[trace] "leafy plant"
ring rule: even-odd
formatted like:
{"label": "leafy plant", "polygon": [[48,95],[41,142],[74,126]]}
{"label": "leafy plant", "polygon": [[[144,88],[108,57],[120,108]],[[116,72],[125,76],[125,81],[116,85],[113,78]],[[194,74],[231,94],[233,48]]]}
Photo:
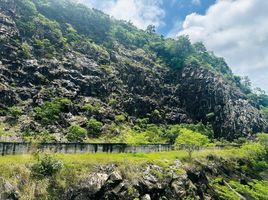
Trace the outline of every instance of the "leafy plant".
{"label": "leafy plant", "polygon": [[99,121],[94,118],[92,118],[88,121],[87,126],[87,128],[89,132],[89,135],[94,137],[98,137],[100,135],[102,126],[103,126],[103,123]]}
{"label": "leafy plant", "polygon": [[260,143],[256,142],[251,142],[247,143],[241,146],[241,148],[244,152],[249,158],[253,158],[257,159],[259,158],[262,159],[266,152],[264,146],[263,147]]}
{"label": "leafy plant", "polygon": [[199,149],[199,148],[204,146],[208,144],[209,143],[209,139],[205,136],[197,132],[184,128],[180,130],[180,135],[176,138],[175,145],[176,148],[181,148],[185,149],[188,153],[190,160],[192,156],[192,152]]}
{"label": "leafy plant", "polygon": [[66,136],[67,140],[70,142],[84,142],[82,141],[86,138],[87,130],[77,125],[73,125],[69,127],[68,132]]}
{"label": "leafy plant", "polygon": [[27,42],[23,42],[21,46],[22,50],[22,56],[25,58],[30,58],[31,54],[31,50],[29,44]]}
{"label": "leafy plant", "polygon": [[63,110],[67,108],[70,103],[70,100],[57,98],[50,102],[46,102],[42,105],[41,106],[34,109],[35,113],[35,118],[40,121],[44,125],[52,124],[56,122],[60,119],[60,114]]}
{"label": "leafy plant", "polygon": [[21,108],[17,106],[11,106],[13,107],[9,107],[7,113],[9,117],[9,123],[13,124],[17,123],[17,122],[19,118],[23,113],[23,112]]}
{"label": "leafy plant", "polygon": [[55,175],[62,169],[63,165],[63,163],[62,162],[51,155],[49,154],[45,154],[43,155],[37,154],[36,159],[37,157],[37,162],[31,166],[31,172],[33,177],[36,178],[45,178],[50,177]]}
{"label": "leafy plant", "polygon": [[127,118],[123,115],[116,115],[115,118],[115,122],[117,123],[121,123],[125,121],[126,119]]}

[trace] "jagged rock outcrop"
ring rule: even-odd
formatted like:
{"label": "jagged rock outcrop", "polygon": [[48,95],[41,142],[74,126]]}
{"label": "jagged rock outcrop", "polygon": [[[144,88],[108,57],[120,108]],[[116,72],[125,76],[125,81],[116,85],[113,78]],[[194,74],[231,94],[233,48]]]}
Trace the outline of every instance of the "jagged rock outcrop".
{"label": "jagged rock outcrop", "polygon": [[[103,167],[94,172],[84,179],[77,185],[66,190],[66,199],[80,200],[91,199],[103,199],[131,200],[136,198],[138,199],[165,200],[186,199],[190,198],[195,199],[215,199],[221,199],[220,195],[213,186],[213,182],[221,181],[223,186],[225,181],[234,178],[245,184],[251,179],[241,170],[241,167],[238,163],[226,160],[219,159],[211,156],[206,164],[196,161],[195,161],[193,166],[185,170],[187,171],[176,172],[180,167],[176,164],[167,168],[164,168],[157,165],[148,165],[138,171],[139,176],[134,178],[122,175],[115,166],[109,166]],[[221,177],[220,179],[216,181],[216,177]],[[176,160],[175,163],[180,161]],[[125,172],[126,175],[129,172]]]}
{"label": "jagged rock outcrop", "polygon": [[[149,117],[152,123],[167,123],[171,124],[204,122],[212,124],[215,132],[215,137],[231,139],[241,137],[248,137],[257,132],[267,129],[267,123],[260,115],[258,111],[238,88],[233,86],[218,73],[206,68],[187,65],[180,70],[173,70],[155,63],[156,57],[148,55],[142,52],[126,49],[121,46],[118,50],[98,55],[78,52],[70,49],[58,56],[50,59],[44,58],[40,59],[33,55],[26,58],[21,57],[21,42],[24,38],[21,38],[15,22],[14,11],[7,12],[2,9],[0,16],[1,33],[0,56],[1,60],[0,65],[0,108],[4,109],[19,103],[24,106],[24,114],[28,115],[35,107],[54,97],[65,97],[74,101],[85,102],[89,98],[99,101],[105,110],[99,117],[105,123],[112,121],[116,113],[127,113],[130,118],[138,118]],[[79,114],[79,110],[71,109],[66,112],[71,115]],[[66,123],[58,124],[61,130],[69,125],[67,117]],[[159,111],[159,116],[155,117],[151,115],[155,110]],[[108,104],[111,99],[115,101],[114,105]]]}
{"label": "jagged rock outcrop", "polygon": [[[181,88],[179,92],[183,106],[188,112],[191,118],[198,121],[211,122],[213,125],[216,138],[227,138],[229,139],[247,136],[251,136],[250,133],[252,134],[267,129],[267,123],[260,115],[259,110],[252,106],[246,96],[238,89],[231,85],[226,81],[225,81],[221,75],[218,75],[206,69],[191,67],[185,67],[180,74],[180,78]],[[210,118],[208,115],[211,113]]]}

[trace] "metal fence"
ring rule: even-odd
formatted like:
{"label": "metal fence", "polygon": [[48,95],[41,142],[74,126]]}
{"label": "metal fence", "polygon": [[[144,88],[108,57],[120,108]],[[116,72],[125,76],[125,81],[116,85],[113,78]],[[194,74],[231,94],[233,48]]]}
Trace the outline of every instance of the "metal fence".
{"label": "metal fence", "polygon": [[114,153],[123,153],[154,152],[169,151],[173,150],[173,146],[170,144],[154,144],[134,145],[130,145],[122,143],[37,143],[39,144],[31,143],[27,143],[5,142],[0,142],[0,155],[4,156],[5,155],[27,154],[39,151],[43,152],[47,151],[55,153],[95,153],[99,152]]}

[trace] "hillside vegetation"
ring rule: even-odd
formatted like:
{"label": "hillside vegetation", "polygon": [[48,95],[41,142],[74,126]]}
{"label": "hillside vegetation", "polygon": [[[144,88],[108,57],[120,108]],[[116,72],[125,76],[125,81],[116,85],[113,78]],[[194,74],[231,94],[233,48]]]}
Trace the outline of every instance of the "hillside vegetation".
{"label": "hillside vegetation", "polygon": [[60,141],[80,142],[89,141],[140,143],[159,143],[174,142],[180,129],[187,127],[191,130],[200,132],[206,135],[211,139],[220,138],[231,140],[250,136],[255,133],[267,130],[267,116],[268,96],[262,91],[252,92],[250,81],[246,78],[242,78],[234,75],[224,60],[206,49],[202,43],[192,44],[187,36],[182,36],[176,39],[165,38],[157,34],[154,27],[150,26],[145,30],[139,30],[129,22],[116,20],[97,10],[93,10],[69,0],[13,0],[9,1],[1,0],[1,21],[3,29],[0,40],[1,58],[0,68],[1,78],[0,88],[1,92],[0,103],[1,125],[0,136],[3,141],[41,141],[45,142]]}

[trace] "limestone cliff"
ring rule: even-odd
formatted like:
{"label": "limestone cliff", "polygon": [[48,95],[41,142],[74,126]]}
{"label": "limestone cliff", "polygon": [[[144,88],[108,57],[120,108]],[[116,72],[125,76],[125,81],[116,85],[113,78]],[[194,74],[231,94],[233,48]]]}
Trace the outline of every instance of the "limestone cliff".
{"label": "limestone cliff", "polygon": [[[34,39],[25,37],[18,27],[18,21],[21,17],[13,1],[1,1],[0,26],[0,60],[0,109],[5,110],[14,105],[22,105],[24,118],[20,119],[19,127],[15,131],[19,133],[30,127],[32,132],[44,128],[40,123],[30,117],[35,107],[39,106],[55,97],[64,97],[69,99],[73,102],[82,104],[99,102],[101,108],[97,118],[105,124],[111,123],[116,115],[125,113],[130,121],[140,118],[149,117],[151,123],[173,124],[182,123],[195,123],[200,122],[212,124],[217,138],[223,137],[229,139],[241,137],[248,137],[257,132],[267,130],[267,123],[261,116],[258,109],[254,107],[240,89],[225,78],[223,74],[203,66],[195,66],[191,64],[184,64],[181,69],[172,69],[157,61],[157,55],[151,54],[140,48],[127,48],[123,45],[104,51],[97,51],[95,47],[84,50],[82,46],[66,47],[55,56],[47,57],[35,52]],[[74,106],[70,106],[62,112],[60,122],[45,128],[54,133],[58,133],[67,128],[72,122],[74,116],[84,116],[84,111]],[[43,33],[36,33],[35,38],[53,37],[45,26],[41,24]],[[26,40],[28,44],[27,49],[23,45]],[[154,110],[158,111],[157,116],[153,115]],[[25,56],[25,50],[29,55]]]}

